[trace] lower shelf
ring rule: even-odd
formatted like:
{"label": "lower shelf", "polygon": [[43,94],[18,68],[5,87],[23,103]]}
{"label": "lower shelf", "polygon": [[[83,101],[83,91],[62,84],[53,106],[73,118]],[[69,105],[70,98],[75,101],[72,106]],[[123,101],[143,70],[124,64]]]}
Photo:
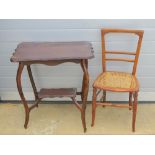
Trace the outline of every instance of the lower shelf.
{"label": "lower shelf", "polygon": [[75,97],[76,95],[77,89],[75,88],[59,88],[45,89],[44,88],[39,91],[41,92],[38,92],[38,96],[40,99],[45,98],[61,97]]}

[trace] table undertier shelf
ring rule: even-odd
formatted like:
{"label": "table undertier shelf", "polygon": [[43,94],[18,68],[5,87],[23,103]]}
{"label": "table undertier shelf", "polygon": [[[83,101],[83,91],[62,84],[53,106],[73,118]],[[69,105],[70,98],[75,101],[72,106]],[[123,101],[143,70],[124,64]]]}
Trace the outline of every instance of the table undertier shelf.
{"label": "table undertier shelf", "polygon": [[61,97],[75,97],[76,95],[77,89],[75,88],[58,88],[44,89],[44,88],[39,91],[41,92],[38,92],[38,96],[40,99],[45,98]]}

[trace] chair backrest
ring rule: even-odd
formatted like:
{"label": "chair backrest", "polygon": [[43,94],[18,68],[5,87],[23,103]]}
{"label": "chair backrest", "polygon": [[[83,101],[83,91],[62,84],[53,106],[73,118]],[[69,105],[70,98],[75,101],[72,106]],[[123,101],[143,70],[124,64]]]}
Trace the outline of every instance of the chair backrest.
{"label": "chair backrest", "polygon": [[[137,65],[140,52],[142,41],[144,31],[142,30],[135,30],[119,29],[101,29],[102,46],[102,64],[103,72],[107,71],[106,70],[106,61],[122,61],[134,63],[133,64],[132,74],[135,75],[136,73]],[[105,45],[105,35],[109,33],[125,33],[134,34],[138,36],[138,40],[136,50],[135,52],[123,51],[110,51],[106,50]],[[125,55],[130,55],[134,56],[134,59],[120,58],[106,58],[106,54],[111,54],[116,55],[114,54],[118,55],[116,54],[122,55],[120,54]]]}

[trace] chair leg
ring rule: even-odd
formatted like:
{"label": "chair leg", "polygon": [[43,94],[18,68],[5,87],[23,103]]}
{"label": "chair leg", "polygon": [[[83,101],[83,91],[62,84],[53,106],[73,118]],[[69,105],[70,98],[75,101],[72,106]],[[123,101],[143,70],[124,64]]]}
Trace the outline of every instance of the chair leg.
{"label": "chair leg", "polygon": [[[105,102],[106,100],[106,91],[103,90],[103,98],[102,102]],[[101,107],[106,107],[104,105]]]}
{"label": "chair leg", "polygon": [[132,92],[130,92],[129,95],[129,107],[130,105],[129,110],[133,109],[131,108],[132,106]]}
{"label": "chair leg", "polygon": [[93,128],[95,119],[96,107],[96,93],[97,89],[95,88],[93,88],[93,92],[92,105],[92,123],[91,125]]}
{"label": "chair leg", "polygon": [[137,105],[138,100],[137,102],[138,98],[138,92],[135,92],[134,97],[133,110],[132,123],[132,131],[135,132],[135,127],[136,119]]}

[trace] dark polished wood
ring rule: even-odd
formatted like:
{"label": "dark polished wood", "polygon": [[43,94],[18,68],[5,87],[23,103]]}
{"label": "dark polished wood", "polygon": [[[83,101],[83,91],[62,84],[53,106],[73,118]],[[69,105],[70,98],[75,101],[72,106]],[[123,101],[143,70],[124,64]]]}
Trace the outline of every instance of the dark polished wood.
{"label": "dark polished wood", "polygon": [[[16,81],[17,79],[17,86],[25,111],[25,122],[24,126],[26,129],[29,121],[29,114],[32,109],[36,107],[38,107],[38,103],[44,98],[49,97],[47,98],[58,97],[67,97],[71,98],[75,105],[81,113],[82,124],[83,126],[84,132],[86,132],[86,126],[85,115],[86,105],[89,87],[88,61],[88,59],[90,59],[94,57],[91,43],[85,42],[54,42],[56,43],[48,42],[24,42],[20,44],[19,44],[16,49],[11,58],[11,62],[18,62],[19,64]],[[31,65],[34,64],[40,64],[52,66],[55,66],[66,62],[70,62],[80,64],[83,71],[83,76],[82,87],[81,92],[74,91],[76,90],[72,88],[66,89],[68,88],[54,89],[42,89],[38,92],[34,81],[31,69]],[[35,99],[35,103],[31,106],[29,107],[22,90],[21,79],[22,73],[24,66],[27,66],[27,69],[32,88],[34,93]],[[82,100],[82,105],[79,104],[76,100],[76,95],[80,95]]]}
{"label": "dark polished wood", "polygon": [[16,79],[18,91],[21,98],[22,102],[24,106],[25,112],[25,122],[24,126],[26,129],[28,124],[29,118],[29,113],[30,111],[26,100],[23,93],[21,81],[21,77],[23,69],[24,69],[24,65],[21,63],[19,63],[17,74]]}
{"label": "dark polished wood", "polygon": [[29,77],[31,82],[31,86],[32,86],[35,98],[35,100],[38,100],[38,98],[39,100],[37,91],[34,81],[32,74],[32,73],[30,65],[27,65],[27,69]]}
{"label": "dark polished wood", "polygon": [[[17,73],[17,79],[16,77],[17,82],[17,86],[22,102],[24,106],[25,112],[25,122],[24,126],[26,129],[29,121],[29,114],[32,109],[36,107],[38,107],[38,103],[44,98],[49,97],[65,97],[67,96],[71,98],[77,108],[80,110],[81,114],[81,118],[84,131],[85,132],[86,132],[86,128],[85,113],[87,100],[89,87],[89,83],[88,64],[88,60],[84,59],[83,58],[80,62],[83,72],[82,91],[80,92],[74,92],[73,88],[65,88],[59,89],[56,94],[53,94],[57,91],[54,91],[54,89],[41,89],[41,91],[39,92],[37,92],[37,88],[36,88],[32,73],[30,65],[32,64],[28,63],[25,64],[25,63],[26,62],[22,63],[20,61]],[[28,104],[24,96],[22,89],[21,81],[21,77],[24,66],[27,66],[27,69],[31,84],[31,86],[32,86],[35,98],[35,103],[30,107],[28,107]],[[82,105],[79,104],[76,100],[76,95],[80,95],[82,100]],[[33,62],[32,63],[33,65]],[[46,66],[46,63],[45,64]]]}
{"label": "dark polished wood", "polygon": [[[85,133],[86,131],[86,126],[85,115],[86,105],[88,94],[89,84],[88,63],[88,59],[90,59],[94,57],[91,43],[85,42],[51,42],[23,42],[18,45],[16,49],[11,58],[11,62],[18,62],[19,64],[16,80],[17,80],[17,86],[25,111],[25,122],[24,126],[26,129],[29,121],[29,114],[32,109],[36,107],[38,107],[38,103],[44,98],[59,97],[69,97],[73,101],[75,105],[81,113],[81,118],[84,131]],[[48,89],[42,89],[38,92],[34,81],[31,69],[31,65],[36,64],[41,64],[45,65],[54,66],[65,63],[70,62],[78,64],[80,64],[83,71],[83,76],[82,87],[81,92],[77,92],[76,90],[72,88]],[[21,83],[21,79],[22,73],[24,66],[27,66],[27,69],[32,88],[34,93],[35,99],[35,103],[31,106],[29,107],[27,102],[24,96]],[[79,104],[76,100],[76,95],[80,95],[82,100],[82,105]]]}
{"label": "dark polished wood", "polygon": [[11,61],[14,62],[25,62],[32,61],[34,62],[39,61],[43,61],[45,62],[50,61],[69,60],[73,59],[77,60],[86,59],[90,59],[94,57],[92,48],[92,44],[88,42],[84,41],[78,41],[80,42],[75,41],[73,42],[23,42],[19,44],[18,45],[15,51],[15,52],[11,58]]}
{"label": "dark polished wood", "polygon": [[86,59],[82,59],[81,62],[81,66],[83,71],[83,75],[82,90],[82,94],[81,96],[83,104],[82,105],[82,111],[81,115],[83,127],[84,128],[84,132],[86,132],[86,125],[85,116],[86,104],[88,95],[89,87],[89,80],[88,65],[88,60]]}
{"label": "dark polished wood", "polygon": [[71,97],[72,101],[76,104],[75,105],[80,111],[82,114],[82,109],[81,105],[77,102],[75,97]]}
{"label": "dark polished wood", "polygon": [[61,97],[59,98],[64,97],[76,97],[76,93],[77,89],[75,88],[47,88],[49,89],[42,88],[38,93],[39,100],[40,99],[46,98]]}

